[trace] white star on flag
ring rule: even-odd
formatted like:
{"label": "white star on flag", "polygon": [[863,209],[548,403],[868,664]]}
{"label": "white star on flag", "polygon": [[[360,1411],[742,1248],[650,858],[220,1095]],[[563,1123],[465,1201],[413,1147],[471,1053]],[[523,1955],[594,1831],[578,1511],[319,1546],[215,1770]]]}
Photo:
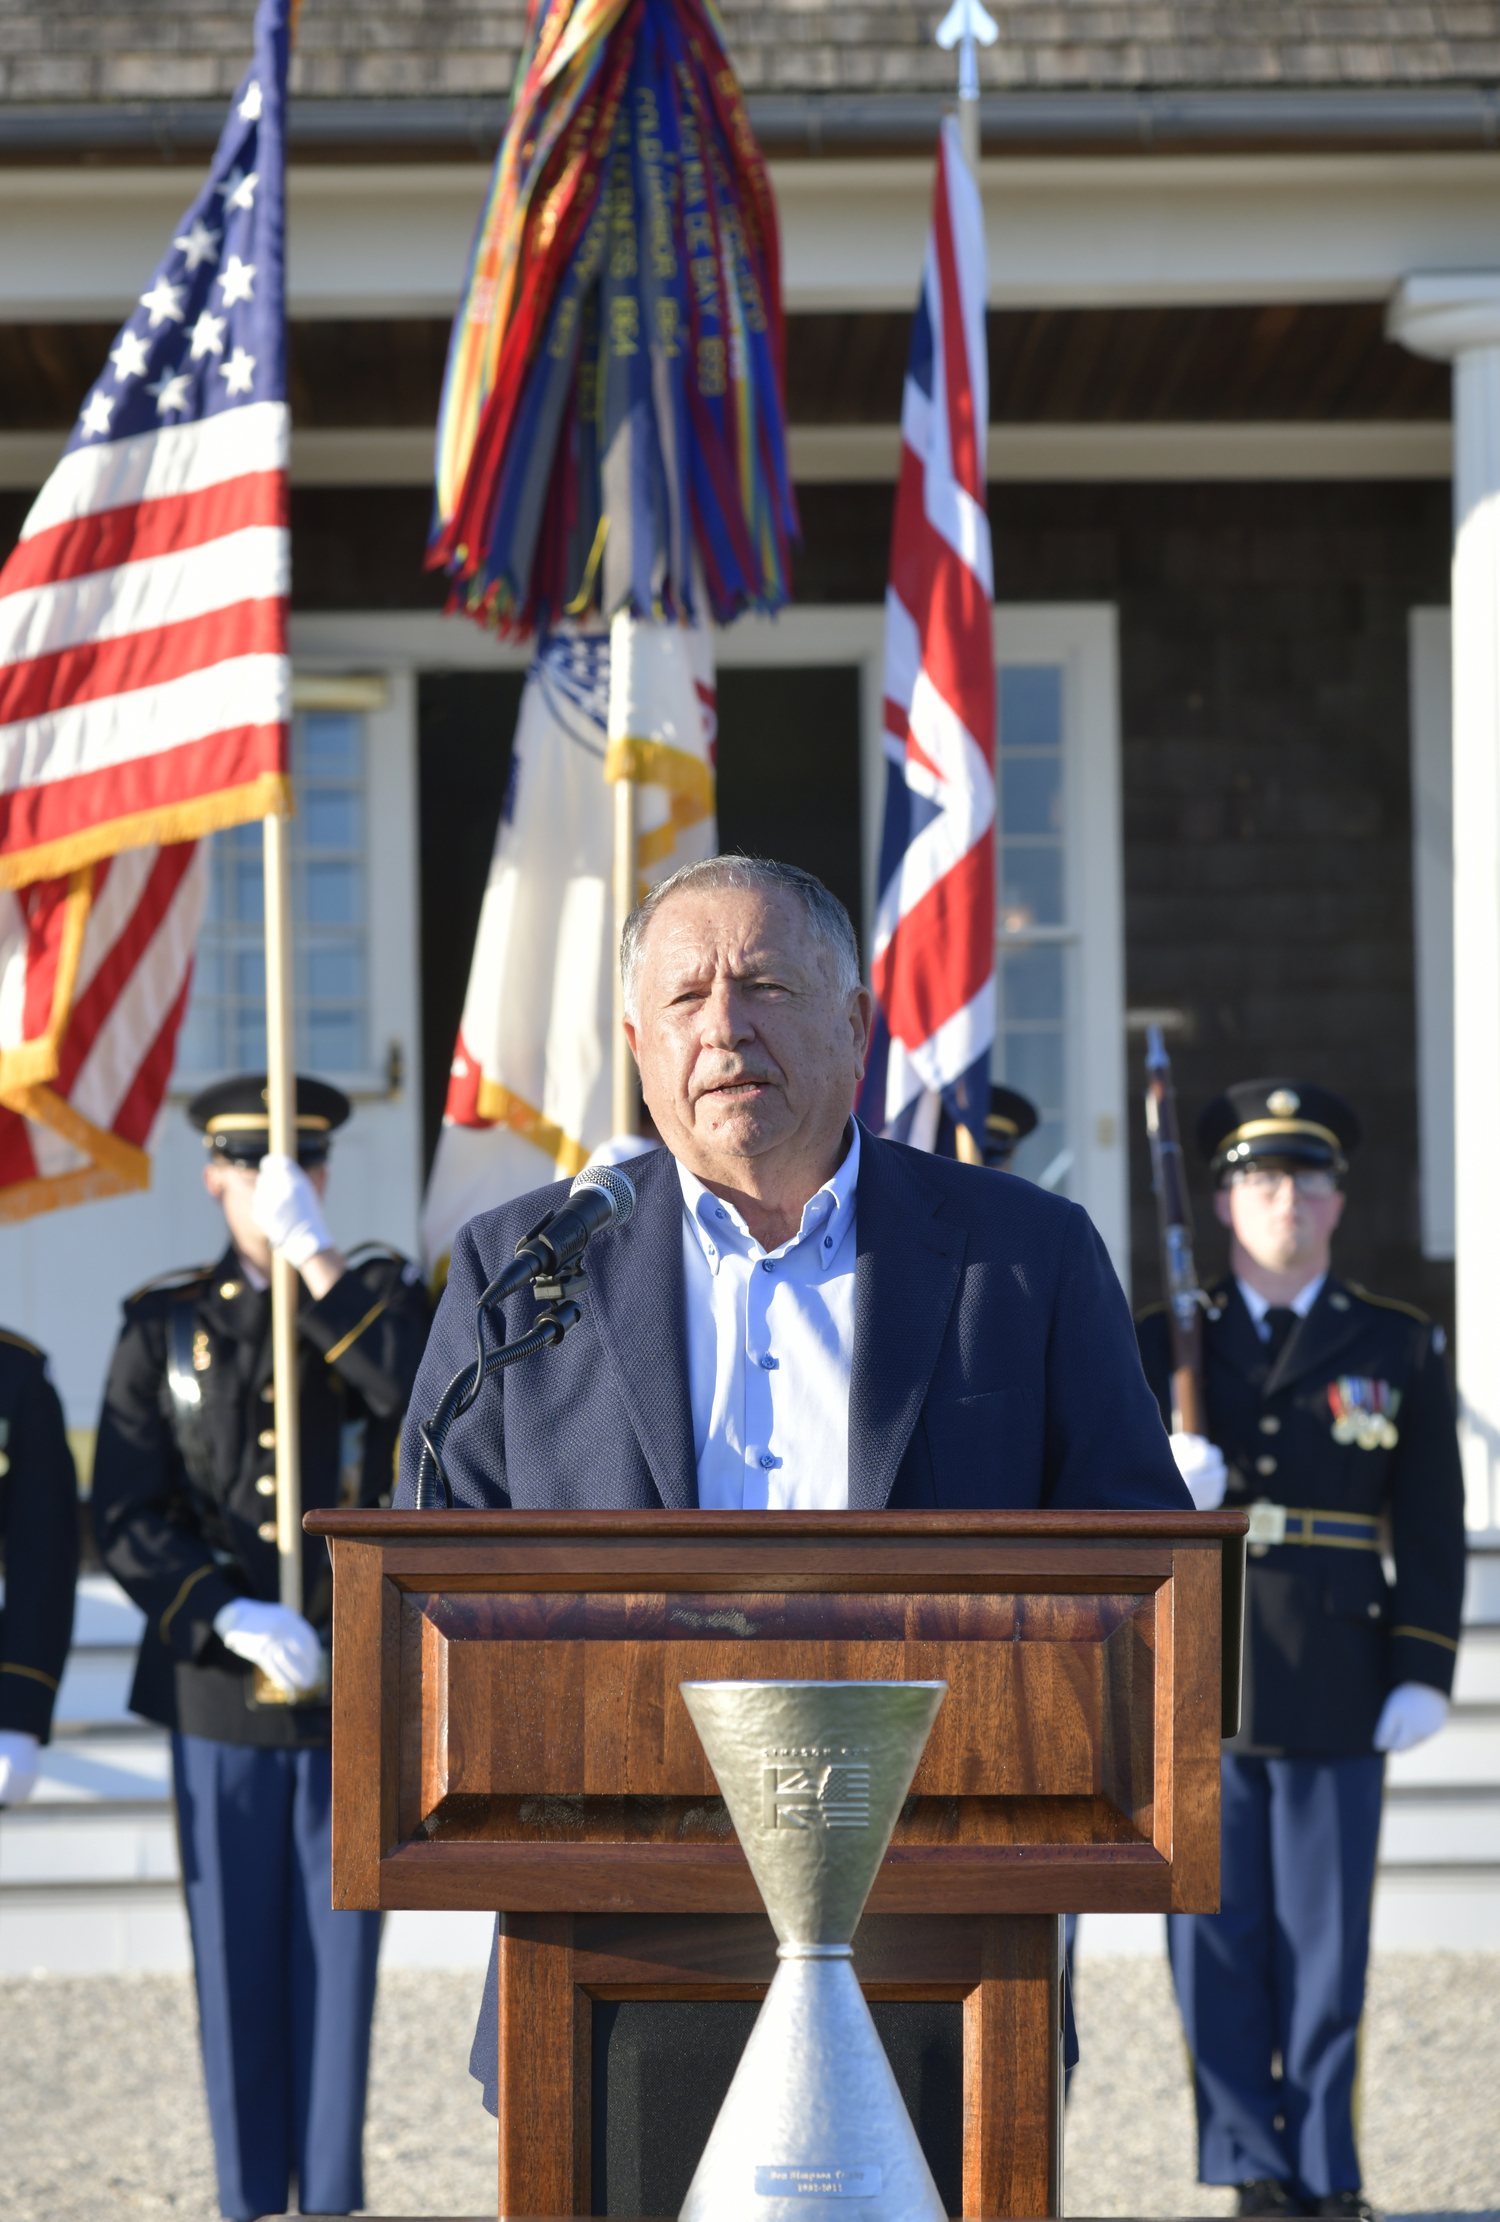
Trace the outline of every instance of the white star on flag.
{"label": "white star on flag", "polygon": [[222,195],[226,214],[235,209],[252,210],[255,189],[259,181],[258,172],[244,173],[236,166],[216,190]]}
{"label": "white star on flag", "polygon": [[218,354],[223,352],[223,334],[226,318],[214,315],[205,309],[200,314],[195,324],[191,337],[191,356],[195,362],[208,353]]}
{"label": "white star on flag", "polygon": [[187,234],[173,239],[173,246],[186,256],[188,273],[194,273],[201,263],[212,258],[219,244],[220,234],[209,229],[200,218],[195,218]]}
{"label": "white star on flag", "polygon": [[227,308],[237,302],[252,300],[252,282],[256,273],[256,265],[244,263],[237,254],[231,254],[216,282],[223,291],[223,306]]}
{"label": "white star on flag", "polygon": [[106,434],[109,430],[114,401],[96,391],[89,396],[80,420],[80,429],[86,437]]}
{"label": "white star on flag", "polygon": [[263,98],[259,80],[252,80],[238,109],[240,119],[248,122],[259,121],[263,111]]}
{"label": "white star on flag", "polygon": [[183,321],[183,312],[180,302],[182,288],[170,284],[159,277],[149,292],[140,296],[140,305],[148,309],[151,329],[155,330],[164,320]]}
{"label": "white star on flag", "polygon": [[143,375],[149,361],[149,351],[142,336],[128,328],[122,331],[117,347],[111,351],[110,360],[115,366],[117,380],[122,384],[133,378]]}
{"label": "white star on flag", "polygon": [[226,381],[226,395],[231,396],[249,393],[252,389],[251,382],[256,359],[241,347],[237,346],[228,362],[219,366],[219,373]]}
{"label": "white star on flag", "polygon": [[156,384],[148,387],[147,391],[157,397],[157,417],[164,417],[171,413],[182,413],[188,407],[192,381],[189,373],[165,369]]}

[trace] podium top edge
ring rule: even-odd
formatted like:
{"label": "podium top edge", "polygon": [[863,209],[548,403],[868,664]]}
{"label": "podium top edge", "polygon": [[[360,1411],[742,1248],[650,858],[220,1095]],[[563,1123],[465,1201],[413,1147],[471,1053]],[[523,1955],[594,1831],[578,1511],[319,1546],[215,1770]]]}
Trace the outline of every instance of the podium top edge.
{"label": "podium top edge", "polygon": [[538,1539],[580,1542],[750,1538],[818,1542],[868,1539],[909,1541],[963,1539],[1003,1542],[1028,1540],[1114,1543],[1132,1541],[1230,1542],[1246,1535],[1249,1520],[1243,1511],[1004,1511],[961,1513],[688,1510],[550,1511],[493,1509],[403,1510],[341,1508],[307,1512],[302,1523],[307,1533],[337,1540],[375,1542]]}

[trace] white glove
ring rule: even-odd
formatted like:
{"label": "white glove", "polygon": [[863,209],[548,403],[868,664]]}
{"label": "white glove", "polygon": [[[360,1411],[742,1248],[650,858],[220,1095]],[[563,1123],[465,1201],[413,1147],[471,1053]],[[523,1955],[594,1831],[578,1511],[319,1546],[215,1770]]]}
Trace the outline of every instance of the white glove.
{"label": "white glove", "polygon": [[299,1271],[318,1253],[333,1247],[319,1198],[308,1175],[291,1156],[268,1155],[261,1160],[252,1203],[252,1215],[257,1226]]}
{"label": "white glove", "polygon": [[1429,1685],[1408,1681],[1393,1689],[1387,1697],[1374,1732],[1373,1742],[1376,1752],[1399,1753],[1412,1748],[1434,1735],[1444,1726],[1449,1710],[1449,1698]]}
{"label": "white glove", "polygon": [[1221,1452],[1215,1444],[1200,1435],[1184,1433],[1170,1436],[1171,1450],[1180,1475],[1192,1497],[1195,1509],[1206,1511],[1219,1508],[1223,1501],[1227,1484],[1227,1467]]}
{"label": "white glove", "polygon": [[263,1670],[282,1690],[292,1695],[311,1689],[318,1679],[321,1647],[317,1633],[301,1615],[284,1606],[240,1598],[222,1607],[212,1625],[228,1649]]}
{"label": "white glove", "polygon": [[0,1730],[0,1806],[20,1805],[29,1798],[37,1778],[39,1744],[37,1738],[27,1732]]}

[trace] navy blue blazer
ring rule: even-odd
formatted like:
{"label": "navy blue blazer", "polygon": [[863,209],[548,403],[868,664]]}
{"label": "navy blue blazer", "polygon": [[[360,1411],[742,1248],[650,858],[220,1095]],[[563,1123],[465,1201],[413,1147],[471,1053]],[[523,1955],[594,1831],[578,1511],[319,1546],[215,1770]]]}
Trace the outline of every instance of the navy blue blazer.
{"label": "navy blue blazer", "polygon": [[[858,1186],[855,1332],[849,1407],[849,1507],[857,1510],[1192,1509],[1141,1365],[1128,1306],[1101,1241],[1083,1209],[1016,1177],[914,1151],[863,1132]],[[660,1149],[629,1163],[638,1203],[629,1225],[590,1242],[582,1319],[563,1343],[493,1377],[449,1433],[443,1453],[457,1505],[527,1509],[695,1508],[696,1466],[686,1362],[681,1192],[674,1158]],[[558,1183],[467,1222],[453,1246],[449,1278],[408,1408],[395,1503],[411,1505],[421,1451],[416,1421],[430,1417],[451,1377],[473,1362],[475,1300],[532,1226],[568,1192]],[[526,1291],[505,1305],[506,1340],[518,1339],[540,1307]]]}

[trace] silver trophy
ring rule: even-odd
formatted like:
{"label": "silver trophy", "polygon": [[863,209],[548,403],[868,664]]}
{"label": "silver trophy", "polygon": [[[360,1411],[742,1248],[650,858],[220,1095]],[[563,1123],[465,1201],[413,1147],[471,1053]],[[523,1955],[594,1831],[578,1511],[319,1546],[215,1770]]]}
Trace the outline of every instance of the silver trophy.
{"label": "silver trophy", "polygon": [[852,1937],[947,1687],[945,1682],[723,1682],[680,1685],[778,1938],[778,1969],[689,2189],[681,2222],[817,2222],[832,2198],[861,2200],[861,2222],[943,2222],[943,2207],[852,1967]]}

